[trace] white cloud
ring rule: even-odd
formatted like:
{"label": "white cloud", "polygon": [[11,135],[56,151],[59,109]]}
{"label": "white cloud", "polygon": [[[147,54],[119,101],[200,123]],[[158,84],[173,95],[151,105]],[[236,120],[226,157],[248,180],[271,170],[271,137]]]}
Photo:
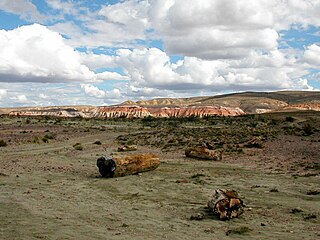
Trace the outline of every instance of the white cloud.
{"label": "white cloud", "polygon": [[116,24],[120,27],[123,26],[130,33],[135,33],[140,32],[141,36],[148,24],[147,11],[149,7],[148,1],[134,0],[129,0],[112,5],[108,5],[104,7],[99,11],[99,15],[105,17],[107,21]]}
{"label": "white cloud", "polygon": [[118,63],[123,66],[126,72],[131,79],[131,83],[134,87],[141,88],[149,88],[190,91],[191,92],[198,89],[205,89],[214,92],[226,89],[236,91],[242,90],[283,89],[295,85],[295,80],[306,74],[306,72],[296,64],[296,60],[293,56],[291,59],[286,57],[285,53],[275,50],[267,54],[263,54],[255,52],[246,58],[239,60],[204,60],[194,57],[186,57],[175,64],[171,63],[168,55],[159,49],[151,48],[152,49],[132,50],[124,49],[118,51]]}
{"label": "white cloud", "polygon": [[316,67],[320,67],[320,46],[315,44],[311,44],[313,45],[308,46],[304,54],[304,60],[312,66]]}
{"label": "white cloud", "polygon": [[40,99],[47,99],[48,97],[46,94],[40,93],[39,96]]}
{"label": "white cloud", "polygon": [[[61,35],[48,29],[44,26],[36,24],[25,26],[10,31],[0,30],[0,81],[17,82],[23,81],[28,82],[55,82],[78,81],[84,81],[107,80],[114,78],[114,80],[120,79],[121,80],[127,79],[126,77],[116,73],[107,73],[96,74],[87,67],[86,65],[82,64],[84,56],[81,55],[72,48],[65,44],[64,40]],[[88,60],[92,62],[90,59],[95,57],[90,54]],[[105,67],[108,67],[109,61],[105,61]]]}
{"label": "white cloud", "polygon": [[85,93],[89,95],[90,96],[92,96],[98,98],[105,98],[106,96],[106,92],[102,90],[101,90],[97,87],[94,86],[90,84],[81,84],[81,88],[84,89]]}
{"label": "white cloud", "polygon": [[81,53],[81,61],[84,65],[88,66],[91,69],[96,70],[100,68],[104,68],[107,67],[111,68],[118,67],[118,66],[116,63],[116,56],[113,56],[101,54],[85,53]]}
{"label": "white cloud", "polygon": [[78,10],[77,9],[74,3],[70,1],[63,1],[63,2],[60,0],[46,0],[47,4],[52,8],[56,10],[59,10],[66,14],[76,14]]}
{"label": "white cloud", "polygon": [[96,75],[96,79],[99,80],[129,80],[129,77],[125,76],[122,75],[116,72],[104,72],[100,73],[97,73]]}
{"label": "white cloud", "polygon": [[319,16],[320,8],[320,0],[271,0],[267,2],[267,6],[270,8],[274,15],[275,22],[274,26],[276,30],[282,30],[286,29],[286,30],[290,29],[293,25],[297,25],[302,27],[306,27],[311,25],[318,26],[320,25],[320,20]]}
{"label": "white cloud", "polygon": [[26,95],[19,95],[15,98],[12,99],[15,100],[19,103],[28,103],[28,99],[27,99]]}
{"label": "white cloud", "polygon": [[97,87],[90,84],[81,84],[81,88],[83,89],[86,94],[92,97],[104,99],[107,101],[114,99],[118,99],[121,98],[122,95],[120,90],[116,88],[115,88],[110,91],[106,91],[102,90]]}
{"label": "white cloud", "polygon": [[174,0],[154,0],[150,12],[150,17],[152,24],[158,33],[163,37],[167,51],[171,54],[178,54],[197,57],[205,59],[234,58],[243,57],[251,53],[252,50],[259,49],[271,50],[277,47],[278,33],[272,28],[274,19],[271,10],[265,7],[264,1],[252,1],[240,0],[236,1],[228,0],[207,1],[205,0],[194,1]]}
{"label": "white cloud", "polygon": [[6,98],[7,96],[7,90],[5,89],[0,89],[0,100],[2,100]]}
{"label": "white cloud", "polygon": [[289,30],[293,25],[305,27],[309,25],[320,26],[320,20],[319,16],[320,8],[320,0],[261,0],[257,1],[237,0],[217,0],[213,1],[201,0],[196,1],[186,0],[152,0],[149,12],[149,20],[156,31],[164,41],[166,49],[169,54],[178,54],[197,57],[204,59],[226,59],[243,58],[250,54],[256,50],[268,51],[277,49],[279,39],[278,32],[281,30]]}
{"label": "white cloud", "polygon": [[16,14],[20,16],[20,18],[31,21],[36,21],[41,22],[47,17],[40,13],[35,5],[29,0],[1,0],[0,5],[0,9],[10,13]]}

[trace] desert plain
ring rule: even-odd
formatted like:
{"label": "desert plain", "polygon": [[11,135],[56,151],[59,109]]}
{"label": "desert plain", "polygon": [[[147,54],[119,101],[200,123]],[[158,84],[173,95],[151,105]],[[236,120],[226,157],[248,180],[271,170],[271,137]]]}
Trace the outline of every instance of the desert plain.
{"label": "desert plain", "polygon": [[[215,116],[200,118],[195,117],[158,119],[150,117],[142,119],[91,119],[76,118],[0,116],[0,239],[205,239],[320,239],[320,111],[298,111],[293,112],[248,115],[232,117]],[[138,149],[135,153],[152,153],[159,156],[161,163],[157,170],[116,178],[101,178],[95,161],[101,156],[131,154],[130,152],[118,153],[116,148],[125,144],[135,144]],[[234,189],[238,192],[245,205],[245,210],[241,217],[222,222],[207,209],[207,202],[214,190],[220,188]],[[216,149],[223,152],[222,160],[216,161],[185,158],[185,147],[201,145],[205,142],[209,143]]]}

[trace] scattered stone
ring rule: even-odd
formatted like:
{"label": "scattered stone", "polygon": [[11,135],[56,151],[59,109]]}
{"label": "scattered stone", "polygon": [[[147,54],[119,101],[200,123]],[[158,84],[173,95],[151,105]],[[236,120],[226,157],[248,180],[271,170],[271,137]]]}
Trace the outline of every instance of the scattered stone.
{"label": "scattered stone", "polygon": [[135,145],[126,145],[118,147],[118,152],[122,152],[135,151],[137,150],[137,146]]}
{"label": "scattered stone", "polygon": [[222,160],[222,153],[221,151],[211,150],[209,148],[203,147],[193,147],[191,148],[187,148],[185,151],[186,158],[187,157],[196,158],[208,160],[212,160],[217,161]]}
{"label": "scattered stone", "polygon": [[219,220],[227,220],[238,217],[244,212],[244,207],[243,202],[238,195],[238,193],[234,190],[218,189],[213,192],[213,194],[211,198],[208,202],[208,206],[213,213],[218,216]]}
{"label": "scattered stone", "polygon": [[266,224],[265,223],[261,223],[261,226],[266,226]]}
{"label": "scattered stone", "polygon": [[131,175],[156,169],[160,164],[160,160],[156,155],[150,154],[135,154],[137,155],[119,156],[115,156],[111,157],[111,156],[106,157],[104,156],[97,159],[97,166],[102,177],[110,178],[115,177],[119,177],[127,175]]}

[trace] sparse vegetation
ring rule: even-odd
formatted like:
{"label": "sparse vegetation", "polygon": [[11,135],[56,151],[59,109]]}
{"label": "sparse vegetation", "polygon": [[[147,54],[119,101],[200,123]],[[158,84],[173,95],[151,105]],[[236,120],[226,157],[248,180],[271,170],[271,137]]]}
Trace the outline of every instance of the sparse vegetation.
{"label": "sparse vegetation", "polygon": [[84,150],[83,149],[83,147],[81,143],[77,143],[73,145],[74,149],[80,151]]}
{"label": "sparse vegetation", "polygon": [[[0,150],[0,180],[3,185],[0,191],[5,207],[1,210],[5,221],[0,226],[3,231],[4,239],[15,239],[18,234],[27,238],[59,238],[61,233],[55,231],[57,223],[68,226],[70,238],[117,238],[130,239],[133,232],[154,239],[168,238],[203,239],[258,239],[290,239],[290,237],[309,239],[318,239],[319,213],[316,202],[319,196],[318,178],[320,173],[319,157],[320,123],[320,116],[318,112],[309,113],[289,113],[295,120],[291,122],[285,120],[288,113],[282,113],[233,117],[228,118],[215,116],[203,118],[169,119],[151,119],[147,126],[142,119],[129,120],[125,119],[61,119],[60,125],[48,123],[56,121],[52,119],[46,123],[30,118],[31,125],[24,124],[27,118],[21,118],[22,122],[18,124],[16,118],[0,118],[1,127],[0,138],[7,142],[8,146]],[[115,153],[120,142],[139,145],[139,150],[159,154],[162,164],[156,171],[109,180],[98,178],[99,173],[94,161],[100,156]],[[206,203],[215,188],[232,188],[240,191],[247,209],[241,217],[225,222],[218,220],[206,207]],[[223,152],[224,158],[218,162],[197,160],[184,157],[184,150],[189,146],[203,146],[204,143],[216,150]],[[33,225],[9,225],[5,222],[15,222],[18,216],[25,221],[33,221]],[[313,129],[313,133],[307,136],[302,129],[304,122],[309,122]],[[299,210],[300,206],[304,212],[290,212],[295,208]],[[34,209],[46,209],[40,215]],[[7,194],[8,189],[14,193],[14,198]],[[68,211],[67,218],[63,217],[63,211]],[[43,145],[43,137],[49,141]],[[253,143],[262,143],[261,148]],[[141,222],[146,223],[141,231]],[[101,125],[107,131],[101,132]],[[47,228],[42,228],[45,220]],[[130,153],[118,153],[125,155]]]}
{"label": "sparse vegetation", "polygon": [[285,119],[286,122],[294,122],[295,119],[291,116],[287,116]]}
{"label": "sparse vegetation", "polygon": [[40,138],[37,136],[35,136],[32,141],[33,143],[40,144]]}
{"label": "sparse vegetation", "polygon": [[0,140],[0,147],[6,147],[7,146],[7,142],[3,140]]}
{"label": "sparse vegetation", "polygon": [[307,122],[303,124],[302,130],[304,131],[305,135],[309,135],[313,134],[313,128],[310,123]]}
{"label": "sparse vegetation", "polygon": [[252,231],[252,229],[246,226],[240,226],[242,227],[238,227],[231,229],[227,230],[226,234],[227,236],[231,234],[237,234],[239,235],[246,234],[251,231]]}

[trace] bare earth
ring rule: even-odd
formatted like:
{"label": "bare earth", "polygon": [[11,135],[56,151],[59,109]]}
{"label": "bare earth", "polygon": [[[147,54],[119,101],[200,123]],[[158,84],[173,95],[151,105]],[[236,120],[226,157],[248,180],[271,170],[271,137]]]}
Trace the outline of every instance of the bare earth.
{"label": "bare earth", "polygon": [[[6,142],[7,146],[0,147],[0,239],[193,239],[320,239],[320,114],[315,112],[310,114],[295,114],[293,120],[284,118],[289,114],[266,116],[268,120],[247,118],[235,118],[194,121],[178,122],[128,120],[114,121],[68,119],[64,120],[37,118],[0,118],[0,139]],[[123,143],[138,144],[138,152],[158,154],[161,160],[161,166],[154,171],[119,178],[105,179],[100,177],[96,164],[97,158],[103,155],[118,154],[115,149]],[[213,190],[218,188],[230,188],[238,191],[246,206],[244,214],[239,218],[221,222],[206,209],[207,202]],[[209,141],[224,151],[223,160],[218,162],[192,159],[184,157],[184,150],[186,146],[201,144],[201,141]],[[251,138],[261,140],[259,147],[245,146]],[[77,150],[72,146],[80,142],[83,150]],[[311,126],[311,133],[305,124]]]}

